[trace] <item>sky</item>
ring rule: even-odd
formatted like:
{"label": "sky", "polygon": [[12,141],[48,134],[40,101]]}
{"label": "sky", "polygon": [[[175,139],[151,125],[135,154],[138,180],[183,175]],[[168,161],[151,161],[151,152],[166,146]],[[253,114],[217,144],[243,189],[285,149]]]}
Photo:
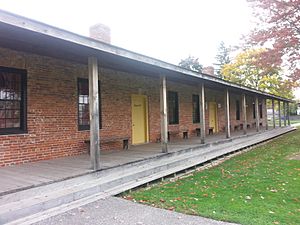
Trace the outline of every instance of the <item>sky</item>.
{"label": "sky", "polygon": [[182,59],[191,55],[199,58],[200,63],[208,66],[214,63],[218,45],[222,41],[229,45],[238,45],[241,35],[249,30],[250,23],[251,11],[245,0],[208,0],[210,1],[190,0],[102,0],[68,1],[58,0],[45,1],[29,0],[0,0],[0,8],[21,15],[61,28],[77,33],[88,36],[89,27],[97,23],[102,23],[110,27],[111,31],[112,44],[143,54],[176,64]]}
{"label": "sky", "polygon": [[89,27],[97,23],[102,23],[110,27],[112,44],[136,52],[162,60],[170,63],[177,64],[183,59],[190,55],[199,58],[199,62],[205,66],[213,65],[219,44],[222,40],[227,45],[235,46],[243,42],[241,40],[242,35],[247,35],[254,26],[251,8],[245,0],[126,0],[95,0],[75,1],[53,0],[49,1],[35,0],[0,0],[0,8],[36,20],[70,31],[87,36],[89,35]]}

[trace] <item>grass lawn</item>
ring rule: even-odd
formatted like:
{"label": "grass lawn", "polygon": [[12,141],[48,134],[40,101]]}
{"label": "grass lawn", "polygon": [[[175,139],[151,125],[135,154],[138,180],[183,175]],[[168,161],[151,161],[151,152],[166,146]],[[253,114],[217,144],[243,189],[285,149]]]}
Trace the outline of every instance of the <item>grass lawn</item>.
{"label": "grass lawn", "polygon": [[[292,124],[295,124],[300,123],[300,120],[290,120],[291,125]],[[268,125],[272,127],[273,125],[273,121],[272,120],[268,120]],[[277,120],[279,119],[275,120],[275,123],[278,127],[279,123],[279,120]],[[282,120],[281,122],[283,127],[284,121]]]}
{"label": "grass lawn", "polygon": [[198,215],[224,221],[229,221],[244,224],[266,225],[269,224],[286,224],[295,225],[300,224],[300,160],[290,159],[291,156],[299,155],[300,151],[300,130],[286,135],[246,153],[237,156],[230,159],[215,167],[194,173],[190,176],[174,181],[169,181],[158,183],[146,188],[142,188],[130,193],[125,193],[123,197],[129,199],[145,204],[189,214]]}
{"label": "grass lawn", "polygon": [[300,120],[292,120],[290,121],[292,125],[293,124],[300,123]]}

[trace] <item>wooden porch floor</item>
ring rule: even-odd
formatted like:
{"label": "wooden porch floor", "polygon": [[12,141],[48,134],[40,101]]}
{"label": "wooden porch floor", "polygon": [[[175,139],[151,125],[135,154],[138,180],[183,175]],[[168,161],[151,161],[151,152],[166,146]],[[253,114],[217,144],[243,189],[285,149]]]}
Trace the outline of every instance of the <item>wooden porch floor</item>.
{"label": "wooden porch floor", "polygon": [[[90,158],[86,153],[85,155],[73,156],[24,164],[13,166],[0,168],[0,196],[12,192],[55,182],[93,172],[91,169]],[[161,153],[161,148],[160,143],[150,143],[141,145],[131,146],[129,150],[102,151],[100,155],[100,159],[101,169],[111,168],[137,161],[143,160],[149,158],[158,156],[167,153]],[[172,140],[169,144],[169,152],[174,152],[195,147],[200,145],[200,137],[192,137],[194,138]],[[226,140],[224,134],[208,135],[205,143],[213,143],[219,141]],[[243,136],[242,131],[232,132],[232,138],[235,138]],[[252,135],[249,137],[244,138],[253,138],[256,132],[255,130],[248,130],[248,135]],[[262,130],[260,133],[272,132],[272,128],[268,131]],[[206,151],[204,147],[202,151]]]}

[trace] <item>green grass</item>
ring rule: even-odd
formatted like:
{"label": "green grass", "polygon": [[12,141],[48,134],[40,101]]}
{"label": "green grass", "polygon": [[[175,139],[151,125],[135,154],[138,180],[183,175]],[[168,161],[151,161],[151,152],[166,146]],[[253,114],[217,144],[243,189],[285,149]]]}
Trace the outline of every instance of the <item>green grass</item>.
{"label": "green grass", "polygon": [[[300,123],[300,120],[291,120],[290,123],[293,124]],[[272,120],[268,120],[268,124],[269,126],[273,126],[273,121]],[[279,123],[279,120],[277,119],[276,118],[275,123],[278,127]],[[285,121],[281,120],[282,125],[285,123],[283,122]]]}
{"label": "green grass", "polygon": [[300,123],[300,120],[292,120],[290,121],[292,125],[293,124]]}
{"label": "green grass", "polygon": [[244,224],[266,225],[271,224],[286,224],[295,225],[300,224],[300,161],[288,159],[291,155],[299,154],[300,150],[300,130],[290,133],[264,145],[226,161],[218,166],[195,173],[188,177],[173,181],[168,181],[156,184],[150,187],[142,188],[130,193],[124,194],[124,198],[130,199],[145,204],[194,215],[198,215],[224,221],[229,221]]}

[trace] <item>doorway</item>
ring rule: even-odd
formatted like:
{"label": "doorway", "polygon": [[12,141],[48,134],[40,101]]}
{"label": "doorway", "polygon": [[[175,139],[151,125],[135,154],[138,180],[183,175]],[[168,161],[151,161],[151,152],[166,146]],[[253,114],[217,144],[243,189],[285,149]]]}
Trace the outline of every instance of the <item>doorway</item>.
{"label": "doorway", "polygon": [[132,95],[131,97],[132,111],[132,144],[140,144],[148,142],[148,103],[147,96],[143,95]]}
{"label": "doorway", "polygon": [[209,128],[213,128],[213,133],[217,133],[218,131],[218,125],[217,110],[217,106],[216,102],[209,102]]}

